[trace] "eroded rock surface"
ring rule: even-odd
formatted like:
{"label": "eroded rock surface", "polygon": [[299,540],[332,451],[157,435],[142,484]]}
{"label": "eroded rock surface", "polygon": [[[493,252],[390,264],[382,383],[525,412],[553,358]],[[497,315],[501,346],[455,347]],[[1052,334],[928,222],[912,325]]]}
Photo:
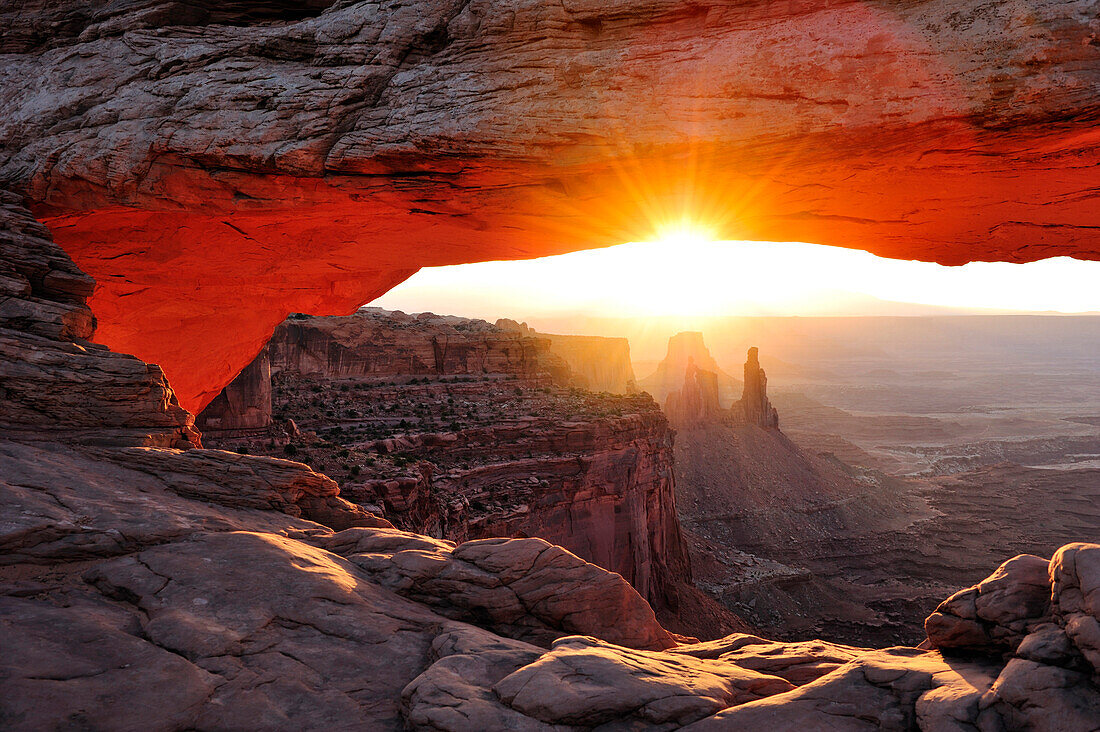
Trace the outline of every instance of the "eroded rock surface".
{"label": "eroded rock surface", "polygon": [[498,682],[493,689],[505,704],[547,723],[595,727],[608,723],[644,725],[654,729],[674,729],[729,707],[788,691],[793,686],[785,680],[718,661],[673,654],[638,653],[590,638],[572,637],[556,642],[549,653]]}
{"label": "eroded rock surface", "polygon": [[457,545],[403,532],[358,530],[350,537],[337,533],[326,546],[341,546],[341,553],[370,574],[374,581],[435,608],[440,613],[459,620],[478,621],[501,635],[542,645],[569,633],[591,634],[630,647],[663,649],[675,645],[671,635],[658,624],[651,608],[621,576],[585,562],[563,549],[539,539],[482,539]]}
{"label": "eroded rock surface", "polygon": [[930,643],[937,648],[995,649],[999,647],[1014,651],[1031,629],[1049,618],[1051,592],[1048,571],[1049,562],[1033,555],[1021,555],[1007,561],[992,575],[974,587],[960,591],[946,600],[927,618],[925,626]]}
{"label": "eroded rock surface", "polygon": [[0,384],[0,428],[7,434],[101,444],[188,447],[199,444],[192,415],[181,408],[161,369],[91,342],[97,323],[86,303],[95,285],[50,238],[49,231],[35,220],[16,195],[0,189]]}
{"label": "eroded rock surface", "polygon": [[723,411],[720,406],[718,373],[696,367],[693,358],[689,358],[685,372],[683,386],[677,391],[670,392],[665,402],[664,410],[671,423],[678,428],[689,428],[719,419]]}
{"label": "eroded rock surface", "polygon": [[[338,480],[344,497],[380,512],[401,529],[457,541],[494,537],[541,537],[624,577],[668,619],[677,618],[676,630],[691,635],[720,635],[745,626],[713,602],[708,613],[680,602],[706,604],[706,598],[695,592],[678,522],[672,478],[673,433],[657,405],[646,394],[606,394],[575,388],[576,376],[553,339],[516,324],[492,325],[484,321],[426,313],[414,315],[366,307],[354,316],[339,318],[293,317],[281,324],[262,355],[200,415],[200,423],[231,427],[236,416],[243,418],[237,429],[219,429],[206,433],[207,446],[297,459]],[[276,420],[265,428],[247,428],[252,412],[223,406],[252,404],[265,396],[255,377],[261,361],[269,361],[275,383],[266,391]],[[569,357],[583,368],[592,352],[628,353],[616,340],[575,338],[569,343],[591,346]],[[699,616],[721,627],[694,624]],[[285,436],[291,422],[301,435]]]}
{"label": "eroded rock surface", "polygon": [[732,406],[730,412],[732,420],[736,423],[744,423],[765,428],[778,428],[779,424],[778,412],[772,405],[767,396],[767,379],[764,370],[760,367],[757,347],[750,347],[748,351],[744,369],[743,391],[740,400]]}

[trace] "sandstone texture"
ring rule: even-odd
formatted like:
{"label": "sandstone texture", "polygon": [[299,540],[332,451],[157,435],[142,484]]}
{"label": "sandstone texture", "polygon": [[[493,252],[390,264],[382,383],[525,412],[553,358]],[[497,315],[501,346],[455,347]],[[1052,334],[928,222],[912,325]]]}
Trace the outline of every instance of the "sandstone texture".
{"label": "sandstone texture", "polygon": [[164,367],[187,409],[198,412],[254,357],[287,313],[347,314],[424,266],[532,256],[647,239],[685,217],[698,219],[719,238],[818,242],[955,264],[976,259],[1030,260],[1057,255],[1096,257],[1098,28],[1092,0],[840,3],[614,2],[330,2],[245,4],[62,0],[21,4],[0,13],[4,61],[0,76],[0,181],[23,192],[69,254],[101,284],[92,302],[105,344]]}
{"label": "sandstone texture", "polygon": [[196,425],[202,432],[222,434],[262,430],[272,425],[271,361],[269,351],[266,347],[205,407],[196,417]]}
{"label": "sandstone texture", "polygon": [[0,429],[6,434],[72,440],[100,444],[188,447],[200,443],[192,415],[181,408],[161,369],[126,355],[118,354],[91,342],[97,323],[86,302],[95,285],[51,239],[48,230],[35,220],[16,195],[0,189],[0,407]]}
{"label": "sandstone texture", "polygon": [[267,347],[273,372],[332,378],[443,375],[513,374],[531,376],[544,372],[561,383],[569,382],[570,367],[553,352],[547,339],[499,328],[484,321],[429,313],[410,315],[373,308],[364,308],[348,318],[295,316],[280,324]]}

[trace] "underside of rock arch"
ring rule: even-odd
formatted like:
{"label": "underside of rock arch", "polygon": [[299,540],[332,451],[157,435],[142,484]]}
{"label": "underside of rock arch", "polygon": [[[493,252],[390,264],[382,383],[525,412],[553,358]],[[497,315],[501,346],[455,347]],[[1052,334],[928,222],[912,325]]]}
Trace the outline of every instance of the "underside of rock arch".
{"label": "underside of rock arch", "polygon": [[95,3],[53,3],[0,14],[4,53],[0,70],[0,180],[18,192],[76,263],[99,283],[91,302],[103,343],[163,366],[184,407],[197,412],[251,359],[287,312],[345,313],[370,300],[424,266],[543,255],[649,238],[663,226],[690,217],[720,238],[801,241],[861,248],[886,256],[959,264],[973,260],[1028,261],[1055,255],[1100,258],[1100,104],[1100,21],[1088,0],[1011,2],[636,2],[437,0],[432,2],[197,4],[186,12],[173,2],[119,0]]}

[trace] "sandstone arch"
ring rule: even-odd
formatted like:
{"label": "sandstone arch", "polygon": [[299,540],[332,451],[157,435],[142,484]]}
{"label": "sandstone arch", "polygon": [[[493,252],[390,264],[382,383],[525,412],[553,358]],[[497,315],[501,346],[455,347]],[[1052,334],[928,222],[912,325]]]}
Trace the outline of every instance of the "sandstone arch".
{"label": "sandstone arch", "polygon": [[976,259],[1026,261],[1054,255],[1100,258],[1100,215],[1095,170],[1100,158],[1100,26],[1086,1],[1022,0],[1003,2],[755,2],[452,0],[311,4],[312,12],[283,16],[274,2],[263,13],[231,17],[239,3],[221,4],[222,16],[182,17],[176,5],[158,0],[119,0],[96,3],[56,2],[0,15],[6,54],[0,73],[0,180],[19,191],[77,264],[99,282],[92,304],[104,343],[163,366],[185,407],[197,412],[248,362],[286,312],[344,313],[383,292],[422,266],[535,256],[644,238],[663,222],[687,214],[705,221],[719,237],[810,241],[955,264]]}

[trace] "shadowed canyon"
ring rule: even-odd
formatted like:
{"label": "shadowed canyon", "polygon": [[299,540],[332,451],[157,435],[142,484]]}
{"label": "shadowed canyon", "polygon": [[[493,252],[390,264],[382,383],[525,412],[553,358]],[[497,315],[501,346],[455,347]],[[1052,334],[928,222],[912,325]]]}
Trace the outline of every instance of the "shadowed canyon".
{"label": "shadowed canyon", "polygon": [[[689,219],[714,240],[810,241],[928,262],[1100,260],[1100,16],[1092,0],[749,2],[477,0],[174,3],[163,0],[27,1],[0,6],[0,729],[22,730],[948,730],[1100,730],[1100,317],[1039,316],[735,319],[664,333],[654,321],[547,328],[518,311],[477,318],[366,307],[423,267],[551,255],[662,237]],[[729,271],[729,288],[783,273]]]}

